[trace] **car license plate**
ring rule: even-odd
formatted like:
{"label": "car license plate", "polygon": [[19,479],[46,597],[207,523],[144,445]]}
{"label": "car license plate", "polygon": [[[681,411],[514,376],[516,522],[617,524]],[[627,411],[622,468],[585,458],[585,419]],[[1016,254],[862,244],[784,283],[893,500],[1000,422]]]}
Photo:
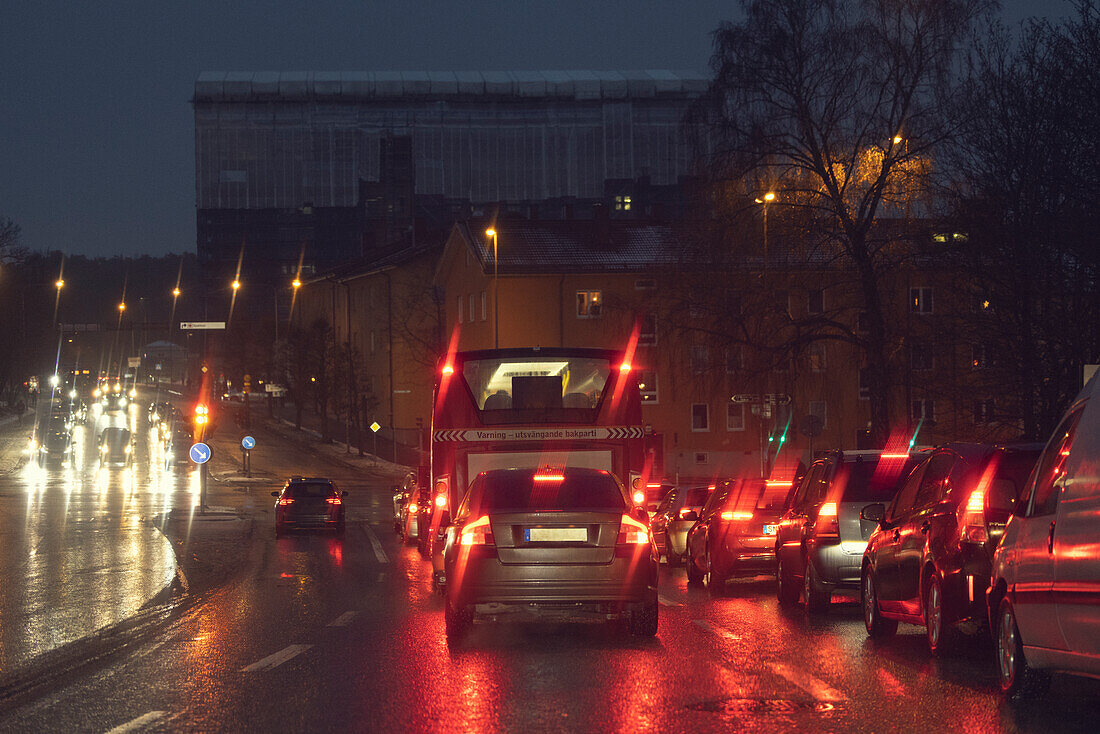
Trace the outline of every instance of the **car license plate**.
{"label": "car license plate", "polygon": [[526,542],[587,542],[588,538],[587,528],[526,528],[524,532]]}
{"label": "car license plate", "polygon": [[765,524],[763,527],[763,533],[766,535],[776,535],[778,526],[777,524]]}

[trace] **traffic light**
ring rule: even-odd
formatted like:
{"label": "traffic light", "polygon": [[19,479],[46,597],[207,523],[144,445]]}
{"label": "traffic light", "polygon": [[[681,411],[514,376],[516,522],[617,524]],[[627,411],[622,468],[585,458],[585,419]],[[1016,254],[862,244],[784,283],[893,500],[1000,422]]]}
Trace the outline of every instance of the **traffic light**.
{"label": "traffic light", "polygon": [[208,407],[204,403],[200,403],[195,406],[193,417],[193,421],[196,426],[201,426],[207,424],[209,417]]}

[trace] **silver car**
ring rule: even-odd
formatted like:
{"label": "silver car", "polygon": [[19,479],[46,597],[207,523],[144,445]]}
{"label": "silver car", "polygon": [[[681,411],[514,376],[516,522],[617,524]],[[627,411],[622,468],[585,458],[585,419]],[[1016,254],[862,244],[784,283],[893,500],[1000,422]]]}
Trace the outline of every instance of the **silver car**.
{"label": "silver car", "polygon": [[994,556],[992,578],[987,597],[1001,687],[1010,698],[1040,692],[1048,683],[1052,670],[1100,678],[1100,479],[1100,381],[1094,376],[1071,406],[1042,453],[1009,520]]}
{"label": "silver car", "polygon": [[677,566],[682,564],[687,545],[687,533],[698,520],[702,509],[715,486],[679,487],[671,488],[657,507],[651,521],[654,540],[661,558],[670,566]]}

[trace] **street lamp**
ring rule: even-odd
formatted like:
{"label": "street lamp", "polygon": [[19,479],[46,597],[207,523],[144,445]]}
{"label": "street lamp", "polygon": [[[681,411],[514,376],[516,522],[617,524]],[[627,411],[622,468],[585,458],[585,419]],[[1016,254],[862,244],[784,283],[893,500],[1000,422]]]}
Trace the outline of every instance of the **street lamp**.
{"label": "street lamp", "polygon": [[296,278],[292,281],[291,285],[294,290],[298,289],[302,286],[302,282],[297,278]]}
{"label": "street lamp", "polygon": [[768,191],[760,198],[755,198],[755,203],[763,205],[763,265],[761,278],[764,280],[766,275],[768,260],[767,221],[768,221],[768,204],[774,200],[776,196],[774,192]]}
{"label": "street lamp", "polygon": [[119,309],[120,313],[125,311],[126,309],[126,304],[123,300],[122,302],[120,302],[118,306],[118,311]]}
{"label": "street lamp", "polygon": [[177,298],[179,297],[181,293],[180,289],[178,287],[174,288],[173,288],[172,292],[173,298]]}
{"label": "street lamp", "polygon": [[66,282],[62,279],[58,279],[55,284],[56,288],[59,290],[64,287],[65,283]]}
{"label": "street lamp", "polygon": [[232,281],[231,286],[234,291],[238,291],[241,286],[241,284],[239,280],[236,279]]}
{"label": "street lamp", "polygon": [[494,341],[494,348],[499,348],[499,311],[498,306],[499,298],[498,275],[498,234],[495,228],[490,227],[484,232],[487,236],[492,238],[493,246],[493,266],[494,264],[493,279]]}

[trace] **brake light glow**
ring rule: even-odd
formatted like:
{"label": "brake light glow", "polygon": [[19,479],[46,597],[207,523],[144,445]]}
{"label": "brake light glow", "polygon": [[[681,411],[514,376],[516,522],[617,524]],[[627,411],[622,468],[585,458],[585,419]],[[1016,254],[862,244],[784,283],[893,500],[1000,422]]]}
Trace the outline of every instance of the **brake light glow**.
{"label": "brake light glow", "polygon": [[333,496],[326,498],[327,503],[333,505],[338,505],[342,504],[342,500],[338,497]]}
{"label": "brake light glow", "polygon": [[417,504],[414,502],[409,504],[408,509],[410,513],[417,513],[419,508]]}
{"label": "brake light glow", "polygon": [[449,375],[454,373],[454,367],[450,364],[445,364],[441,371],[443,375]]}
{"label": "brake light glow", "polygon": [[766,480],[765,484],[767,488],[771,489],[780,488],[788,488],[792,485],[792,481],[782,480]]}
{"label": "brake light glow", "polygon": [[838,509],[838,504],[834,501],[824,502],[818,512],[817,522],[814,527],[814,534],[818,536],[839,535]]}
{"label": "brake light glow", "polygon": [[488,516],[482,516],[463,527],[459,539],[459,544],[463,546],[482,545],[489,546],[495,545],[495,541],[490,525]]}
{"label": "brake light glow", "polygon": [[967,512],[975,513],[984,511],[984,490],[979,488],[971,494],[968,500],[966,508]]}
{"label": "brake light glow", "polygon": [[631,364],[628,362],[623,362],[619,368],[621,373],[629,373],[632,368]]}
{"label": "brake light glow", "polygon": [[621,545],[638,544],[648,544],[650,539],[648,526],[628,515],[624,514],[621,519],[620,530],[617,539],[617,544]]}
{"label": "brake light glow", "polygon": [[683,519],[689,514],[694,511],[692,508],[685,507],[680,509],[679,514],[679,518]]}
{"label": "brake light glow", "polygon": [[278,503],[280,506],[284,506],[292,504],[294,502],[294,498],[284,497],[279,499]]}
{"label": "brake light glow", "polygon": [[533,477],[533,481],[538,482],[563,482],[565,478],[563,474],[535,474]]}
{"label": "brake light glow", "polygon": [[445,508],[447,505],[447,496],[444,494],[440,494],[435,497],[434,503],[437,508]]}
{"label": "brake light glow", "polygon": [[818,514],[819,517],[836,517],[838,513],[838,508],[836,502],[826,502],[821,507]]}
{"label": "brake light glow", "polygon": [[753,515],[751,512],[741,511],[723,511],[720,516],[720,518],[727,521],[742,520],[750,520]]}
{"label": "brake light glow", "polygon": [[879,455],[881,459],[905,460],[909,458],[909,453],[883,453]]}

